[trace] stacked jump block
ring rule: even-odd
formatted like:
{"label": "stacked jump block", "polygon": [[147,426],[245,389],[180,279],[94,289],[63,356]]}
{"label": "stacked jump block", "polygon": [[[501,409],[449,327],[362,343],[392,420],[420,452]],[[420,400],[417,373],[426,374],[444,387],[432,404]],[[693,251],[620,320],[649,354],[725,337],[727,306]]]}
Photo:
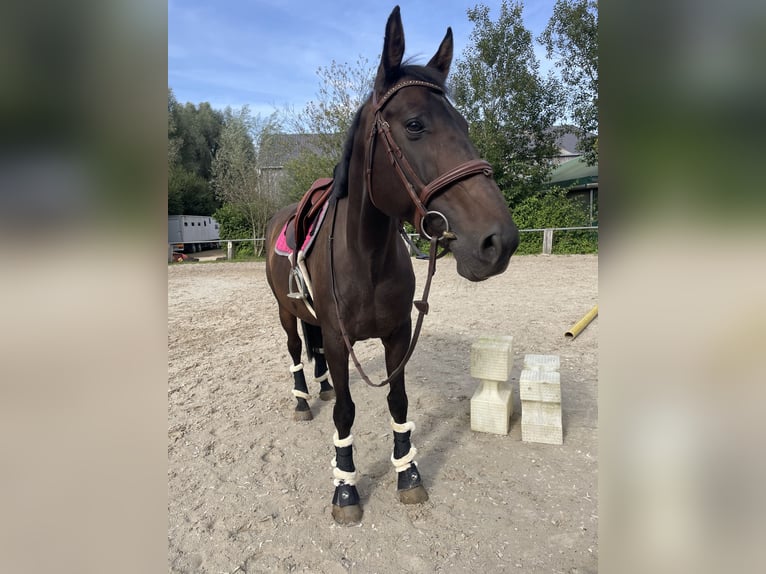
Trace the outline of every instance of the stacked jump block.
{"label": "stacked jump block", "polygon": [[480,338],[471,346],[471,376],[481,380],[471,400],[471,429],[475,431],[508,435],[511,415],[513,414],[512,391],[508,381],[513,365],[512,335]]}
{"label": "stacked jump block", "polygon": [[560,378],[559,370],[560,366],[559,355],[545,355],[527,354],[524,359],[524,363],[519,382],[519,389],[522,408],[521,427],[523,441],[551,444],[563,444]]}

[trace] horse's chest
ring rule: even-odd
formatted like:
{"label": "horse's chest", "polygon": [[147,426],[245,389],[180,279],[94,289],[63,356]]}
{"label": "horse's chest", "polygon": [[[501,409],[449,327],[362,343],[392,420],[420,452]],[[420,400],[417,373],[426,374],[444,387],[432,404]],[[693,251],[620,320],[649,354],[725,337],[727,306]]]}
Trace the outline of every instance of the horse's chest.
{"label": "horse's chest", "polygon": [[412,308],[413,290],[398,289],[396,292],[377,291],[374,300],[374,305],[376,320],[380,323],[385,323],[389,321],[393,321],[398,325],[401,321],[409,316]]}
{"label": "horse's chest", "polygon": [[414,293],[414,279],[401,278],[396,281],[383,281],[374,286],[370,285],[363,291],[367,291],[359,297],[356,304],[352,306],[352,313],[356,316],[355,325],[358,338],[374,338],[384,336],[396,330],[410,318]]}

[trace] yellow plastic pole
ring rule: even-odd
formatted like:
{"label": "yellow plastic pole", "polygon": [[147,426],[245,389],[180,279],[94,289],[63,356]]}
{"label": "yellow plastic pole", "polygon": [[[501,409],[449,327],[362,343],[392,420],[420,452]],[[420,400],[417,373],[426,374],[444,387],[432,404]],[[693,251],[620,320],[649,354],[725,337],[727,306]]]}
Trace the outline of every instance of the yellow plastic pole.
{"label": "yellow plastic pole", "polygon": [[577,337],[580,333],[598,314],[598,305],[595,305],[585,316],[576,323],[565,333],[565,337],[569,339],[573,339]]}

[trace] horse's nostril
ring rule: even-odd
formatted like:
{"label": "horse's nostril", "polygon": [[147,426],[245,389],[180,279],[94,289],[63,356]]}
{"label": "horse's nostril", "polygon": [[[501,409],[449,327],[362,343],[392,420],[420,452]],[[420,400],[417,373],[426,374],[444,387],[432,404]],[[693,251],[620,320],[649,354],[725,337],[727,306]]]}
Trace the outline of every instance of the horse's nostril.
{"label": "horse's nostril", "polygon": [[486,259],[494,260],[497,256],[500,240],[497,234],[490,234],[484,238],[481,244],[482,253]]}

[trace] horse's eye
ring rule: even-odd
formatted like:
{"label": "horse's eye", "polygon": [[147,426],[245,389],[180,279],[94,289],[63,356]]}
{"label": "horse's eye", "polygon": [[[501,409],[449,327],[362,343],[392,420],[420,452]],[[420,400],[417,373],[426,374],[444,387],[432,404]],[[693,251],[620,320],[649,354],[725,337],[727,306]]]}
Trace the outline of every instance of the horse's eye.
{"label": "horse's eye", "polygon": [[415,119],[411,119],[406,124],[406,128],[409,133],[414,134],[419,134],[424,131],[424,127],[421,121]]}

